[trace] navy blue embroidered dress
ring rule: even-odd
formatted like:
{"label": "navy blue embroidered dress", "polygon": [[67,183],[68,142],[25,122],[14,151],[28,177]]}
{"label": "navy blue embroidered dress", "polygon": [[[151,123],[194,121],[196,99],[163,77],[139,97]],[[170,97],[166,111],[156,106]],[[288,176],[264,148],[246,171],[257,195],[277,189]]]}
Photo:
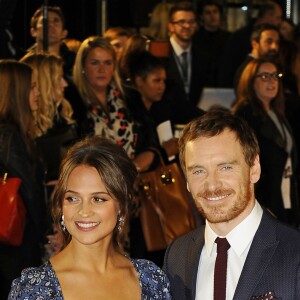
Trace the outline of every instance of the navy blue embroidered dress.
{"label": "navy blue embroidered dress", "polygon": [[[54,270],[50,262],[47,262],[40,267],[36,268],[28,268],[22,271],[21,277],[14,280],[12,284],[12,288],[9,295],[8,300],[16,299],[17,300],[51,300],[49,299],[63,300],[61,288]],[[169,281],[163,271],[151,261],[140,259],[131,259],[132,262],[137,272],[141,289],[141,300],[164,299],[168,300],[171,299]]]}

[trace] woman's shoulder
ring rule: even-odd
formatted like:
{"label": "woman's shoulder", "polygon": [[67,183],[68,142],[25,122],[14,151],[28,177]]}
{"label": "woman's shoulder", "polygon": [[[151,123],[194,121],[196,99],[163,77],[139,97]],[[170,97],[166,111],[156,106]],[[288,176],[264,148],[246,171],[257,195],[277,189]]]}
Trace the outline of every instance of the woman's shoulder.
{"label": "woman's shoulder", "polygon": [[22,299],[62,299],[61,289],[57,278],[54,270],[49,262],[47,262],[39,267],[31,268],[27,268],[22,271],[21,276],[13,281],[11,289],[8,300],[17,299],[21,300]]}
{"label": "woman's shoulder", "polygon": [[142,288],[142,293],[144,296],[148,296],[152,299],[171,299],[170,290],[170,284],[168,279],[164,271],[151,261],[143,259],[131,259],[138,273],[138,274]]}

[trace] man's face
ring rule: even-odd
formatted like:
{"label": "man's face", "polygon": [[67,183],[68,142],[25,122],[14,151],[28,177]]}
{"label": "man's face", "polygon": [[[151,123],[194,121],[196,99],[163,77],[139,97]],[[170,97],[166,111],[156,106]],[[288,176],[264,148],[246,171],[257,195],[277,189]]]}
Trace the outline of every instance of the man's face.
{"label": "man's face", "polygon": [[208,5],[204,7],[201,17],[201,20],[205,29],[209,31],[215,31],[220,28],[221,24],[221,15],[219,9],[216,5]]}
{"label": "man's face", "polygon": [[173,14],[172,22],[169,22],[168,26],[169,30],[169,31],[174,37],[176,41],[189,42],[191,41],[193,34],[194,34],[197,27],[195,15],[193,12],[185,11],[178,11]]}
{"label": "man's face", "polygon": [[279,26],[282,20],[282,15],[283,15],[282,11],[281,6],[277,4],[275,7],[274,11],[269,12],[268,11],[264,17],[264,23],[273,24],[271,25]]}
{"label": "man's face", "polygon": [[[63,23],[59,15],[54,12],[49,11],[48,14],[48,41],[49,45],[60,43],[67,36],[67,32],[68,31],[63,28]],[[40,16],[38,20],[36,29],[32,28],[31,27],[31,32],[32,36],[36,38],[37,42],[42,42],[43,40],[43,16]]]}
{"label": "man's face", "polygon": [[239,142],[236,138],[236,134],[226,128],[222,133],[213,137],[201,137],[195,140],[187,142],[185,152],[186,172],[188,188],[192,195],[197,207],[200,212],[211,224],[230,223],[233,228],[243,220],[251,211],[254,205],[255,200],[254,191],[254,183],[258,181],[260,173],[260,167],[258,155],[255,160],[254,164],[251,168],[246,163],[242,148]]}
{"label": "man's face", "polygon": [[253,41],[253,47],[256,51],[258,57],[263,57],[265,56],[272,57],[278,54],[279,48],[279,44],[280,38],[278,32],[274,30],[266,30],[261,33],[261,34],[259,42]]}

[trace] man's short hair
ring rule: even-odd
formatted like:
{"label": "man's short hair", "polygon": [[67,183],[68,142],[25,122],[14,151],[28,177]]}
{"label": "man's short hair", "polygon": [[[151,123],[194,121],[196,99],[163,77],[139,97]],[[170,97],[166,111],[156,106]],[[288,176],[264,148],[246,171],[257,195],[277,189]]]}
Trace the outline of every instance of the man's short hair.
{"label": "man's short hair", "polygon": [[255,159],[260,152],[258,142],[255,134],[246,121],[234,115],[229,111],[223,108],[213,108],[200,117],[194,119],[186,125],[179,140],[179,157],[182,168],[185,173],[185,166],[186,168],[185,159],[185,150],[187,142],[196,140],[201,137],[213,137],[219,135],[226,129],[227,129],[236,134],[236,138],[242,147],[246,163],[251,167],[254,163]]}
{"label": "man's short hair", "polygon": [[276,8],[279,4],[274,1],[270,0],[266,1],[262,1],[262,5],[261,3],[258,10],[258,18],[262,18],[265,14],[270,12],[272,13],[274,12]]}
{"label": "man's short hair", "polygon": [[197,12],[195,7],[192,2],[186,1],[182,1],[175,4],[175,5],[171,7],[169,14],[169,21],[171,22],[173,21],[173,17],[176,12],[181,11],[185,11],[194,13],[196,19],[197,17]]}
{"label": "man's short hair", "polygon": [[264,24],[259,24],[255,26],[254,27],[251,33],[250,40],[251,41],[256,40],[254,41],[259,42],[261,37],[262,32],[269,30],[277,31],[279,36],[279,32],[278,27],[277,27],[274,25],[266,23],[262,23]]}
{"label": "man's short hair", "polygon": [[[43,13],[43,6],[41,6],[41,7],[37,9],[31,18],[30,24],[30,28],[31,27],[35,29],[37,28],[37,24],[38,20]],[[52,12],[57,14],[60,18],[63,24],[63,29],[67,28],[66,27],[66,23],[65,18],[62,11],[60,7],[56,6],[48,6],[48,12]]]}
{"label": "man's short hair", "polygon": [[221,4],[214,0],[205,0],[201,2],[197,8],[198,14],[201,16],[202,15],[204,10],[206,6],[216,6],[218,9],[221,15],[223,11]]}

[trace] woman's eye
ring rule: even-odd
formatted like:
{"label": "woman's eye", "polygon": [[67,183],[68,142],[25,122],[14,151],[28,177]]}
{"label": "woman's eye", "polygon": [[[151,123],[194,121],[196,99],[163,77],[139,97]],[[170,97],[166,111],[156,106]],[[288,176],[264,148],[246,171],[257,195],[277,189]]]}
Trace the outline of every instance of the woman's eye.
{"label": "woman's eye", "polygon": [[66,200],[70,202],[74,202],[80,200],[76,197],[72,196],[69,196],[65,198]]}
{"label": "woman's eye", "polygon": [[108,200],[102,197],[94,197],[93,199],[95,203],[99,203],[107,201]]}

